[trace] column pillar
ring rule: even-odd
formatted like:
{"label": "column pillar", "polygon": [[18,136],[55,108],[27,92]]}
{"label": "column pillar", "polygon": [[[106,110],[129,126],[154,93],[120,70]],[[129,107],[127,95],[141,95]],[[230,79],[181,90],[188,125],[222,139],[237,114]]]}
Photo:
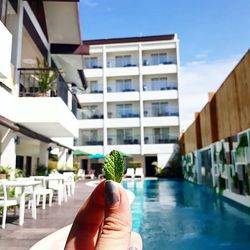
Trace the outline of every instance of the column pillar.
{"label": "column pillar", "polygon": [[40,151],[39,160],[40,158],[39,163],[41,165],[45,165],[43,166],[48,167],[49,154],[48,147],[49,149],[49,144],[42,142],[40,142]]}

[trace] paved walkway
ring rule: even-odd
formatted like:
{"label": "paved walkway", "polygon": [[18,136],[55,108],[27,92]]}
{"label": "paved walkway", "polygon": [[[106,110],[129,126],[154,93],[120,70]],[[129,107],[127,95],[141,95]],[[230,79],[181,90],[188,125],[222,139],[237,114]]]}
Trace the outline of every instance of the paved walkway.
{"label": "paved walkway", "polygon": [[[37,209],[37,220],[33,220],[31,216],[31,211],[27,209],[25,211],[25,218],[23,226],[19,226],[18,223],[19,222],[18,217],[13,218],[12,214],[9,214],[5,229],[0,228],[0,250],[27,250],[38,241],[46,236],[51,233],[67,225],[72,223],[76,214],[84,200],[85,200],[93,189],[93,188],[85,185],[85,181],[80,181],[76,184],[75,195],[70,197],[69,198],[67,203],[63,202],[61,206],[58,206],[58,202],[54,201],[51,207],[46,206],[46,209],[43,211],[41,207]],[[0,217],[0,222],[2,221],[2,217]],[[18,210],[17,213],[18,216]]]}

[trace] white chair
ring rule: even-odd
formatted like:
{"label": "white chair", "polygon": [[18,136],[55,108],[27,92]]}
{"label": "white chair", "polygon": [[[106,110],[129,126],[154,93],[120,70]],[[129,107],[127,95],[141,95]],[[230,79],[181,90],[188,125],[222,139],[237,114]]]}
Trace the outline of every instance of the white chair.
{"label": "white chair", "polygon": [[125,173],[125,178],[134,178],[134,168],[128,168],[127,171],[126,175]]}
{"label": "white chair", "polygon": [[136,168],[134,177],[137,178],[144,178],[143,168]]}
{"label": "white chair", "polygon": [[[28,204],[28,209],[32,208],[31,207],[33,196],[32,198],[33,192],[33,191],[32,187],[26,187],[24,188],[25,196],[25,202],[29,203]],[[20,200],[19,198],[22,193],[22,188],[20,187],[15,187],[15,197],[17,200],[19,204]],[[15,179],[18,181],[30,181],[30,178],[26,177],[19,177]]]}
{"label": "white chair", "polygon": [[81,179],[85,179],[85,170],[83,169],[79,169],[77,175],[78,178]]}
{"label": "white chair", "polygon": [[0,207],[3,207],[2,224],[2,228],[4,229],[6,224],[7,211],[8,207],[12,206],[16,206],[18,204],[17,200],[13,199],[8,199],[8,195],[6,186],[5,185],[5,181],[3,180],[1,181],[0,182],[0,190],[2,190],[3,196],[0,196]]}
{"label": "white chair", "polygon": [[[49,206],[52,206],[53,190],[51,189],[46,188],[46,183],[44,179],[43,182],[35,187],[34,194],[35,192],[36,198],[36,204],[38,207],[40,203],[40,199],[41,195],[43,199],[42,205],[42,209],[45,209],[46,207],[46,197],[48,194],[49,198]],[[30,179],[35,180],[36,180],[36,177],[30,177]],[[39,179],[37,180],[42,180],[40,179]]]}
{"label": "white chair", "polygon": [[65,187],[67,190],[67,195],[69,196],[74,195],[75,188],[75,184],[74,177],[75,176],[73,172],[65,172],[63,173],[64,179],[64,185],[67,187]]}
{"label": "white chair", "polygon": [[65,186],[66,187],[63,183],[63,179],[64,179],[62,174],[50,174],[49,177],[50,178],[48,181],[48,185],[49,189],[53,189],[52,190],[57,192],[58,203],[60,206],[63,199],[66,201],[67,201],[67,195],[66,190]]}

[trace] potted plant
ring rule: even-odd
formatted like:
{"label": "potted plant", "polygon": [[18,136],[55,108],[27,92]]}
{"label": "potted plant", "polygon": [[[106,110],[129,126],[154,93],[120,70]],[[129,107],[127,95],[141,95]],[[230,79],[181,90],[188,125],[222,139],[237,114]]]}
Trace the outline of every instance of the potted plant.
{"label": "potted plant", "polygon": [[55,89],[55,82],[57,78],[57,74],[56,72],[49,69],[50,68],[49,65],[45,59],[41,62],[38,57],[37,60],[37,66],[39,70],[36,73],[38,80],[39,91],[42,96],[47,96],[48,92]]}
{"label": "potted plant", "polygon": [[7,167],[0,166],[0,179],[7,179],[7,177],[9,173],[9,168]]}

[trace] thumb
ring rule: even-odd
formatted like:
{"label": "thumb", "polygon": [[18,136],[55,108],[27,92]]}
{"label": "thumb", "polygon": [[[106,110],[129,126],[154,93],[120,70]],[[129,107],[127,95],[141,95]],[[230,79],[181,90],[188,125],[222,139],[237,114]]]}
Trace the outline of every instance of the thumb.
{"label": "thumb", "polygon": [[116,183],[112,181],[106,181],[105,186],[105,214],[104,223],[97,242],[96,249],[99,250],[128,250],[130,242],[131,226],[131,213],[127,195],[125,191],[120,184]]}

